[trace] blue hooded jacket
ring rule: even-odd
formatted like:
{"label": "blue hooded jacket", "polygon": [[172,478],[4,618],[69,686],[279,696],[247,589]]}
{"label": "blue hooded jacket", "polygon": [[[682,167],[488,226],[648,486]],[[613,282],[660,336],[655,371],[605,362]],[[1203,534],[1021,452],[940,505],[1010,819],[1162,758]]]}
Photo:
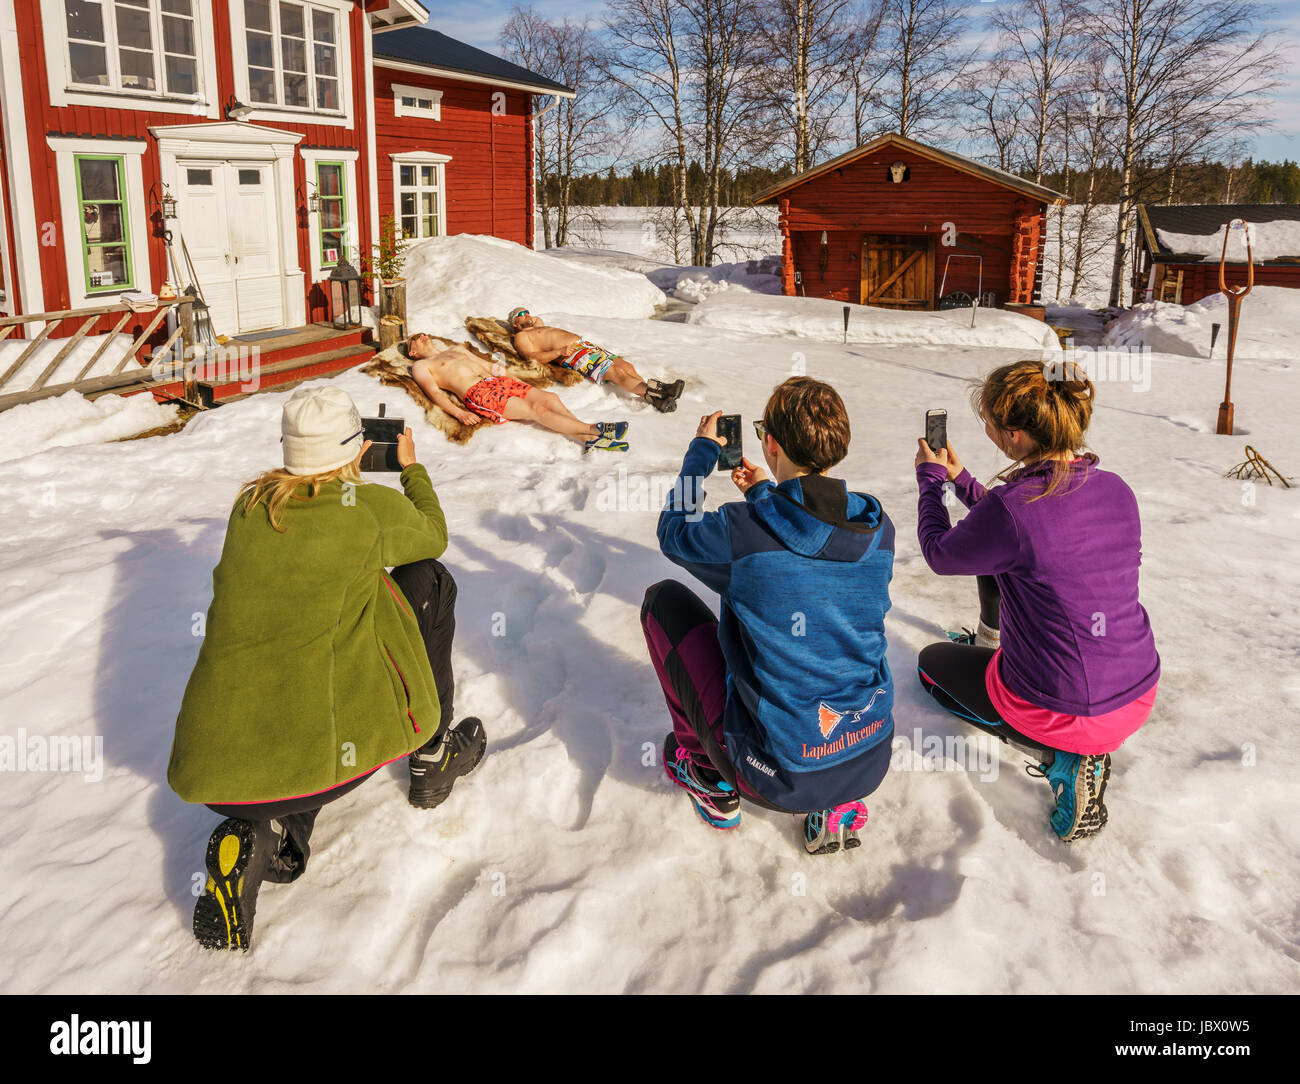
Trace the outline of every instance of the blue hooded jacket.
{"label": "blue hooded jacket", "polygon": [[887,665],[884,623],[894,555],[894,526],[873,496],[849,491],[843,481],[812,474],[776,485],[766,480],[748,489],[745,501],[725,504],[716,512],[702,514],[703,480],[715,470],[721,447],[711,439],[697,438],[689,445],[677,484],[660,516],[657,532],[663,554],[721,595],[719,638],[728,671],[724,739],[742,780],[768,802],[796,813],[824,809],[863,797],[878,786],[888,767],[892,733],[893,682]]}

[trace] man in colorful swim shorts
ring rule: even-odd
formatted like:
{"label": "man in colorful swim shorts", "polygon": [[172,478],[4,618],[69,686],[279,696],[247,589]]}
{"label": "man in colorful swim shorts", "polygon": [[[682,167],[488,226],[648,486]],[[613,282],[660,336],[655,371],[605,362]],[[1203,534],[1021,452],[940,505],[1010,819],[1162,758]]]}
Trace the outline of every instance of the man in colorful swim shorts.
{"label": "man in colorful swim shorts", "polygon": [[576,372],[597,384],[609,382],[645,401],[661,412],[674,411],[685,383],[679,380],[666,384],[656,380],[645,381],[628,361],[564,329],[549,326],[539,317],[533,316],[523,307],[511,311],[507,320],[516,350],[527,360],[558,365]]}
{"label": "man in colorful swim shorts", "polygon": [[[628,429],[628,422],[583,423],[567,410],[556,395],[530,386],[501,373],[460,345],[440,350],[427,334],[414,334],[406,341],[407,355],[415,360],[410,371],[416,382],[442,410],[466,425],[479,425],[484,419],[503,425],[507,420],[530,421],[583,442],[585,449],[626,451],[629,445],[622,439]],[[465,405],[461,406],[450,397],[456,395]]]}

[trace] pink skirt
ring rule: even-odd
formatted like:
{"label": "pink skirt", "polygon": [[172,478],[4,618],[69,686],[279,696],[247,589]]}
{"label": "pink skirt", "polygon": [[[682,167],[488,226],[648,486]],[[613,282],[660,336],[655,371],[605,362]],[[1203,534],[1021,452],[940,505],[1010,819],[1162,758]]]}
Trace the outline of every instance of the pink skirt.
{"label": "pink skirt", "polygon": [[1130,703],[1098,716],[1069,715],[1037,706],[1023,699],[1006,687],[1000,676],[1000,647],[986,668],[985,685],[991,702],[1003,720],[1017,731],[1049,748],[1077,754],[1096,755],[1115,751],[1125,740],[1139,729],[1150,715],[1156,697],[1158,683]]}

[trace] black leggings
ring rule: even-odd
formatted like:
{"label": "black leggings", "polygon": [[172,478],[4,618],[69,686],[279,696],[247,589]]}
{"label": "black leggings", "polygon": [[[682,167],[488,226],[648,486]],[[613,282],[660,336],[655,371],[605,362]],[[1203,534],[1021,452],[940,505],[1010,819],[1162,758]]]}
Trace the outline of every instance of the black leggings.
{"label": "black leggings", "polygon": [[[439,561],[427,559],[394,568],[390,576],[406,598],[418,621],[438,692],[441,714],[439,726],[422,748],[427,748],[438,743],[454,719],[454,684],[451,661],[451,651],[455,625],[454,612],[457,590],[450,572]],[[379,769],[375,769],[365,775],[320,793],[271,802],[233,805],[208,805],[210,809],[222,816],[253,822],[260,832],[270,832],[269,820],[279,821],[285,833],[278,853],[272,857],[266,876],[268,880],[286,882],[294,880],[303,873],[310,853],[309,842],[316,818],[323,806],[344,796],[359,786]]]}

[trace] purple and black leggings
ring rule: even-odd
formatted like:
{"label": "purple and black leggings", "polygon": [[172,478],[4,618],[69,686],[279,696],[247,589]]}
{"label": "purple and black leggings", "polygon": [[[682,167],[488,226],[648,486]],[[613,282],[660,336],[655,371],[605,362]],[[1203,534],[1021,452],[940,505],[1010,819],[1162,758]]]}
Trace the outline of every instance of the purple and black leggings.
{"label": "purple and black leggings", "polygon": [[723,716],[726,703],[727,669],[718,638],[718,620],[705,603],[691,590],[675,580],[664,580],[648,588],[641,612],[641,621],[649,652],[664,693],[678,747],[706,760],[746,800],[765,809],[787,812],[757,795],[738,776],[734,764],[724,745]]}

